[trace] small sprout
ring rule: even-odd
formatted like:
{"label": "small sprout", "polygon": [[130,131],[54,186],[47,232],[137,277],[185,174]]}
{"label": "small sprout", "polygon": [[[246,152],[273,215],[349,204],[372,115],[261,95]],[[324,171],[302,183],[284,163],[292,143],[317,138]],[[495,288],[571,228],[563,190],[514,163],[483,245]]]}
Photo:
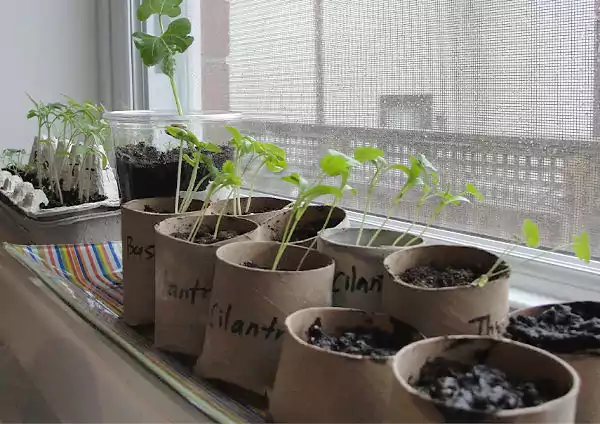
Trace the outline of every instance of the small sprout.
{"label": "small sprout", "polygon": [[530,247],[535,248],[539,247],[540,241],[539,227],[530,219],[524,219],[522,227],[522,234],[523,234],[526,246]]}
{"label": "small sprout", "polygon": [[591,259],[591,252],[589,236],[586,232],[583,232],[579,235],[574,235],[572,243],[572,249],[575,254],[577,258],[586,262],[589,263]]}

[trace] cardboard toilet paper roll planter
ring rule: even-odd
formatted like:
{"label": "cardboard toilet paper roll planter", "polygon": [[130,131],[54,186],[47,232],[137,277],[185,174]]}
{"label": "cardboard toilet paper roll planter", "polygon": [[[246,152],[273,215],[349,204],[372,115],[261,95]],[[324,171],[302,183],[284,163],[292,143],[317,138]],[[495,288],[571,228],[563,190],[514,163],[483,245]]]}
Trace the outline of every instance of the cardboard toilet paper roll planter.
{"label": "cardboard toilet paper roll planter", "polygon": [[[269,397],[269,410],[274,422],[334,423],[365,422],[381,422],[386,409],[393,377],[389,363],[394,356],[379,356],[372,351],[366,356],[331,351],[308,343],[309,329],[318,319],[324,334],[340,336],[349,331],[356,333],[375,330],[371,337],[385,346],[371,346],[393,351],[424,337],[414,329],[385,314],[374,314],[354,309],[336,308],[309,308],[294,313],[285,320],[286,334],[273,390]],[[382,333],[388,337],[379,337],[384,340],[376,340]],[[359,347],[357,342],[352,348]]]}
{"label": "cardboard toilet paper roll planter", "polygon": [[[581,381],[581,387],[578,399],[577,408],[576,422],[595,423],[600,422],[600,340],[598,336],[599,326],[597,320],[600,316],[600,302],[586,301],[544,305],[520,310],[511,313],[511,323],[508,328],[508,336],[518,341],[530,344],[548,351],[560,357],[570,364],[579,374]],[[516,317],[529,317],[534,318],[525,320]]]}
{"label": "cardboard toilet paper roll planter", "polygon": [[[322,229],[330,210],[330,206],[321,205],[317,206],[313,205],[308,207],[306,211],[298,223],[291,240],[291,244],[308,247],[316,248],[316,238],[318,234]],[[269,239],[277,241],[282,241],[286,226],[292,214],[292,209],[286,209],[279,215],[269,220],[264,223],[267,231],[270,232]],[[334,207],[327,228],[348,228],[350,224],[345,211],[338,207]]]}
{"label": "cardboard toilet paper roll planter", "polygon": [[300,271],[295,270],[305,253],[305,248],[288,245],[276,272],[270,270],[279,247],[278,242],[239,242],[220,247],[216,253],[217,259],[210,302],[209,319],[202,353],[195,367],[195,373],[206,378],[218,379],[254,392],[262,396],[272,385],[277,367],[284,331],[284,321],[289,314],[301,309],[318,306],[330,306],[334,266],[332,259],[316,251],[310,251]]}
{"label": "cardboard toilet paper roll planter", "polygon": [[[321,232],[318,238],[318,250],[334,259],[336,268],[333,287],[333,305],[344,307],[361,309],[366,311],[377,312],[382,310],[381,297],[384,279],[389,277],[383,264],[384,258],[396,251],[403,249],[405,244],[412,240],[412,245],[418,245],[422,243],[422,239],[413,235],[394,231],[382,230],[370,246],[366,246],[377,230],[373,229],[364,229],[362,233],[360,243],[356,243],[359,232],[359,228],[345,228],[341,229],[329,229]],[[392,246],[399,237],[401,237],[396,246]]]}
{"label": "cardboard toilet paper roll planter", "polygon": [[469,270],[473,271],[473,280],[490,269],[498,259],[496,255],[477,248],[465,246],[430,245],[408,248],[391,254],[384,260],[384,264],[391,278],[384,280],[383,297],[383,311],[416,328],[427,337],[455,334],[490,335],[499,334],[499,326],[509,312],[509,271],[490,281],[481,288],[477,283],[466,285],[437,288],[412,285],[402,280],[400,276],[406,271],[420,266],[429,266],[439,270],[450,268]]}
{"label": "cardboard toilet paper roll planter", "polygon": [[[288,200],[272,197],[252,197],[251,200],[247,197],[242,197],[240,201],[241,208],[244,214],[240,215],[239,216],[257,223],[260,225],[272,218],[282,213],[284,208],[290,204]],[[215,214],[219,214],[225,207],[225,214],[233,215],[233,199],[224,199],[212,203],[210,207]],[[250,202],[250,206],[247,213],[245,213],[248,204]]]}
{"label": "cardboard toilet paper roll planter", "polygon": [[[204,339],[204,333],[208,317],[210,295],[212,288],[216,250],[221,246],[239,241],[260,240],[261,234],[258,224],[242,218],[223,216],[219,226],[220,231],[233,232],[239,235],[209,244],[189,243],[184,237],[189,234],[198,217],[193,215],[171,218],[160,222],[156,227],[156,260],[155,267],[156,275],[155,320],[155,346],[165,350],[196,356],[200,354]],[[217,215],[204,216],[202,225],[210,228],[212,233],[219,218]]]}
{"label": "cardboard toilet paper roll planter", "polygon": [[[150,198],[134,200],[122,205],[121,233],[123,246],[123,295],[124,311],[123,316],[126,323],[132,325],[152,324],[154,320],[155,306],[155,233],[154,226],[162,220],[176,216],[172,211],[174,210],[174,198]],[[199,210],[202,206],[202,202],[193,202],[189,211]]]}
{"label": "cardboard toilet paper roll planter", "polygon": [[[508,340],[481,336],[447,336],[428,339],[414,343],[400,350],[393,360],[393,370],[394,378],[385,422],[398,423],[484,422],[526,423],[574,423],[576,403],[580,382],[574,369],[563,360],[541,349]],[[533,383],[540,390],[547,394],[546,401],[536,406],[513,409],[493,410],[487,413],[483,410],[461,409],[438,400],[434,400],[427,394],[413,386],[419,381],[423,369],[430,361],[441,358],[469,366],[483,364],[498,369],[505,374],[512,383]],[[532,392],[530,387],[527,392],[530,397]],[[468,402],[465,396],[465,409]],[[528,396],[521,394],[523,400]],[[499,400],[500,396],[495,396],[495,400]]]}

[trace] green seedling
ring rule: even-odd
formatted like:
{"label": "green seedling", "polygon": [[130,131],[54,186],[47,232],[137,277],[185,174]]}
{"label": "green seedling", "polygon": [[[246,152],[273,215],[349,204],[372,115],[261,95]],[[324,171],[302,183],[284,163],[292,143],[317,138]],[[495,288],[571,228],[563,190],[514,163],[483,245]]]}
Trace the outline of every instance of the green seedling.
{"label": "green seedling", "polygon": [[235,148],[234,161],[236,169],[241,171],[238,176],[244,182],[246,175],[251,172],[248,182],[250,186],[249,194],[245,210],[242,212],[241,201],[241,197],[238,189],[233,198],[233,211],[234,215],[246,214],[249,212],[256,180],[260,171],[265,168],[274,173],[279,173],[287,168],[286,156],[285,151],[278,146],[272,143],[267,143],[258,141],[251,137],[242,135],[239,130],[231,126],[225,128],[231,133],[232,137],[229,143]]}
{"label": "green seedling", "polygon": [[24,167],[23,160],[23,156],[27,152],[23,149],[18,149],[8,148],[3,150],[1,156],[4,167],[12,169],[16,171],[22,170]]}
{"label": "green seedling", "polygon": [[[327,228],[330,218],[335,207],[341,200],[345,192],[355,193],[354,189],[347,185],[351,169],[358,164],[355,160],[343,154],[330,149],[328,153],[320,159],[321,174],[314,183],[309,184],[308,181],[297,173],[293,173],[281,179],[295,186],[298,192],[296,198],[291,207],[290,217],[287,222],[280,245],[272,266],[272,270],[276,270],[283,255],[291,239],[298,224],[311,204],[318,198],[324,196],[333,196],[333,200],[330,206],[329,212],[326,218],[322,229]],[[340,184],[336,186],[322,183],[327,177],[340,177]],[[314,242],[299,263],[297,269],[300,269],[307,255],[314,246]]]}
{"label": "green seedling", "polygon": [[[192,167],[192,174],[184,197],[178,208],[179,212],[183,213],[187,212],[193,200],[193,196],[207,179],[216,177],[218,171],[209,155],[205,152],[218,153],[222,150],[213,143],[200,141],[192,131],[175,126],[168,126],[165,130],[167,134],[176,139],[187,146],[187,153],[183,155],[183,160]],[[207,174],[196,183],[198,172],[201,166],[207,171]]]}
{"label": "green seedling", "polygon": [[[57,102],[48,104],[37,102],[29,96],[35,107],[30,110],[27,115],[28,119],[37,118],[38,122],[38,148],[34,153],[38,182],[38,188],[42,188],[42,170],[48,171],[50,182],[50,188],[63,204],[60,176],[66,171],[74,176],[77,171],[79,176],[75,186],[77,188],[80,201],[84,202],[89,199],[89,187],[90,181],[83,181],[82,178],[85,174],[87,160],[91,155],[100,157],[103,169],[108,165],[108,159],[105,153],[106,142],[109,132],[109,127],[107,123],[102,117],[103,107],[88,101],[79,103],[67,96],[67,104]],[[48,161],[42,163],[42,145],[47,145],[50,156]],[[54,149],[53,138],[58,141],[56,150]],[[42,130],[46,130],[46,137],[42,138]]]}
{"label": "green seedling", "polygon": [[[556,247],[550,250],[541,251],[537,254],[520,262],[522,264],[533,261],[551,253],[570,248],[576,257],[584,262],[589,263],[591,259],[591,252],[589,235],[585,232],[572,236],[571,242]],[[507,255],[518,247],[522,245],[532,248],[539,248],[541,239],[539,228],[537,224],[530,219],[524,219],[521,230],[521,236],[517,238],[518,244],[515,244],[505,250],[501,256]],[[506,265],[506,261],[499,257],[489,270],[478,278],[475,282],[478,286],[482,287],[486,285],[489,281],[502,275],[508,273],[509,269]]]}
{"label": "green seedling", "polygon": [[[182,0],[144,0],[137,10],[138,21],[145,22],[152,16],[156,16],[159,24],[160,34],[154,35],[136,31],[132,36],[133,41],[141,56],[144,65],[148,67],[159,66],[162,72],[168,77],[176,106],[179,115],[184,115],[175,81],[176,56],[186,51],[192,44],[195,38],[191,36],[191,22],[186,17],[180,17]],[[175,199],[175,213],[179,213],[179,198],[181,186],[184,142],[180,140],[179,149],[178,172]],[[165,30],[164,21],[166,17],[173,19]]]}

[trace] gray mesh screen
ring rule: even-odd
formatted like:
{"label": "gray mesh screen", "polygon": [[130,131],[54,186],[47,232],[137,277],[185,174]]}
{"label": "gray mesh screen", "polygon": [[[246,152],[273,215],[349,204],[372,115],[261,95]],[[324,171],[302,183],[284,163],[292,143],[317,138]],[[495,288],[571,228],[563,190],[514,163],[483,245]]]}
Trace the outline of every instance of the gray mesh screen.
{"label": "gray mesh screen", "polygon": [[[596,27],[595,0],[514,0],[508,1],[466,0],[450,1],[435,0],[230,0],[230,107],[252,116],[245,129],[265,141],[274,141],[286,148],[293,168],[310,177],[317,174],[317,157],[330,147],[349,153],[356,145],[377,145],[386,151],[390,161],[405,162],[408,154],[423,153],[440,167],[445,180],[457,189],[473,181],[487,197],[482,204],[450,209],[436,223],[445,228],[510,240],[524,218],[532,218],[542,227],[544,245],[551,247],[567,242],[571,234],[584,229],[590,231],[597,253],[600,249],[600,144],[596,137],[598,118],[598,31]],[[399,175],[390,174],[380,187],[373,213],[384,213],[390,198],[402,182]],[[276,178],[266,175],[261,188],[288,195],[291,189]],[[410,199],[395,212],[399,218],[426,221],[426,216],[414,217],[415,202]],[[351,184],[360,188],[368,178],[367,172],[358,172]],[[363,199],[348,198],[345,206],[358,209]]]}

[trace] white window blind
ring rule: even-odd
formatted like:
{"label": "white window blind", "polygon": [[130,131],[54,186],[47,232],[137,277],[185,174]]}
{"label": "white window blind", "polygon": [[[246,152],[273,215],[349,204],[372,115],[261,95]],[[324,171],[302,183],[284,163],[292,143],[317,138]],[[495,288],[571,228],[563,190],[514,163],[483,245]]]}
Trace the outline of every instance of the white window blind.
{"label": "white window blind", "polygon": [[[600,138],[598,51],[599,41],[595,0],[456,0],[228,0],[228,47],[226,57],[228,80],[227,98],[230,109],[246,114],[244,129],[261,140],[276,142],[286,149],[293,169],[310,178],[318,173],[318,157],[329,147],[348,153],[359,145],[373,145],[385,150],[390,161],[406,162],[408,154],[423,153],[440,168],[444,180],[458,190],[471,181],[485,194],[485,201],[477,205],[448,209],[435,225],[445,229],[511,241],[525,217],[537,221],[543,232],[543,245],[551,247],[567,243],[572,233],[589,230],[596,255],[600,252]],[[400,175],[391,174],[380,186],[373,212],[384,214],[389,200],[402,183]],[[409,199],[395,212],[398,218],[426,222],[427,211],[415,218],[415,199]],[[289,195],[290,187],[267,175],[261,184],[263,190]],[[370,175],[370,171],[358,171],[350,183],[361,190]],[[363,198],[347,198],[345,207],[361,208]]]}

